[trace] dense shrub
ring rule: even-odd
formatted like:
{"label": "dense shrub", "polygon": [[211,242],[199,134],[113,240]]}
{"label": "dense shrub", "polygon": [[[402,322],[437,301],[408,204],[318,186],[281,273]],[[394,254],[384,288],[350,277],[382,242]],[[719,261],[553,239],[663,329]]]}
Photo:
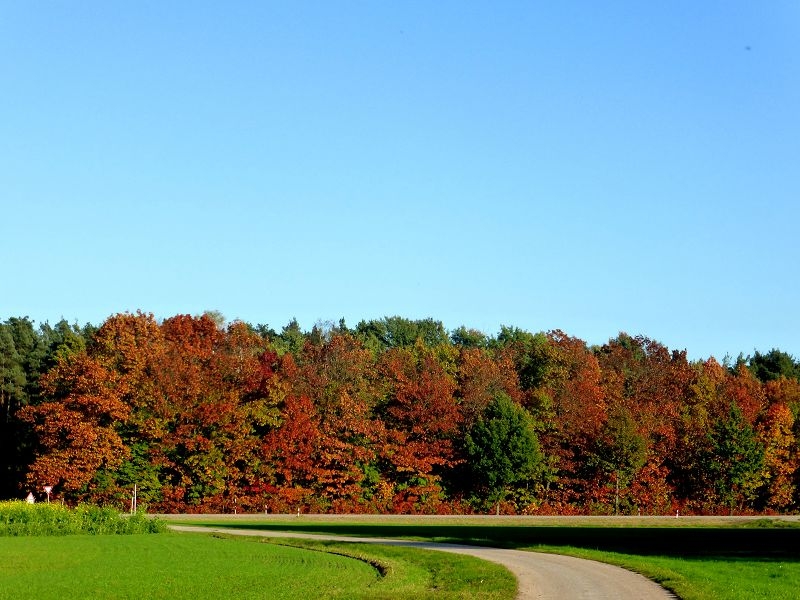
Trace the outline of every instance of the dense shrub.
{"label": "dense shrub", "polygon": [[158,519],[150,518],[140,513],[132,515],[121,515],[117,510],[90,505],[79,505],[75,510],[58,504],[30,504],[19,500],[9,502],[0,502],[0,536],[36,536],[82,534],[120,534],[157,533],[166,531],[166,524]]}

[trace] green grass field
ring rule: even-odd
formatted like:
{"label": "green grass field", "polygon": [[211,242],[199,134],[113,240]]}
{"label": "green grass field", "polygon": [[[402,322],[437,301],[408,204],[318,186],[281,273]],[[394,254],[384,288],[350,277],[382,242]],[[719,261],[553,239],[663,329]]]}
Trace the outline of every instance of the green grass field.
{"label": "green grass field", "polygon": [[472,598],[487,600],[510,600],[514,596],[516,585],[513,577],[500,567],[473,558],[407,549],[351,545],[307,543],[307,549],[270,544],[259,539],[198,534],[163,534],[157,535],[102,536],[76,535],[56,537],[0,537],[0,600],[124,599],[217,600],[224,598],[246,599],[414,599],[443,598],[449,600]]}
{"label": "green grass field", "polygon": [[[465,556],[412,549],[351,543],[256,538],[211,534],[67,535],[77,523],[91,533],[122,533],[131,530],[106,511],[83,509],[68,518],[58,508],[21,508],[15,504],[0,511],[7,535],[0,535],[0,599],[29,599],[98,598],[109,599],[160,598],[201,600],[207,598],[307,598],[390,599],[477,598],[483,600],[507,600],[514,597],[515,581],[502,567]],[[794,600],[800,587],[800,528],[797,520],[743,519],[560,519],[379,517],[243,516],[231,517],[169,516],[168,521],[228,527],[419,539],[490,545],[573,555],[618,564],[651,577],[686,600],[742,600],[747,599]],[[163,530],[162,520],[148,526],[144,529]]]}

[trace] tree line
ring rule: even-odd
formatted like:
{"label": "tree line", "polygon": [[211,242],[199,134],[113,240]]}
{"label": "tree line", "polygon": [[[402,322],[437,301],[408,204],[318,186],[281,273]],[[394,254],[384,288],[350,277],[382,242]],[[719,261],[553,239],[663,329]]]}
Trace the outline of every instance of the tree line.
{"label": "tree line", "polygon": [[277,332],[266,325],[226,324],[219,314],[179,315],[161,321],[140,312],[113,315],[101,325],[35,324],[27,318],[11,318],[0,324],[0,497],[20,497],[49,485],[60,499],[126,506],[136,485],[139,504],[160,512],[334,512],[575,514],[778,513],[800,509],[800,363],[780,349],[720,363],[714,359],[695,361],[648,338],[622,334],[597,347],[559,331],[533,333],[505,325],[495,337],[464,327],[448,332],[440,321],[387,317],[348,327],[343,320],[303,331],[295,319]]}

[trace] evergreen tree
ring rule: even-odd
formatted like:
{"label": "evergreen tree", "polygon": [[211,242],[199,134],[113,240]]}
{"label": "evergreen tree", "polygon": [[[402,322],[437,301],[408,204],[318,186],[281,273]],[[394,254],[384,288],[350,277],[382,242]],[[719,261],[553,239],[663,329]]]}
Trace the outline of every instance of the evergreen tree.
{"label": "evergreen tree", "polygon": [[504,393],[500,393],[491,402],[480,419],[474,424],[465,437],[465,444],[468,463],[473,480],[485,495],[486,500],[496,505],[497,515],[500,510],[500,503],[504,500],[515,485],[528,481],[534,477],[543,461],[539,446],[534,419],[524,408],[516,404]]}
{"label": "evergreen tree", "polygon": [[727,418],[718,421],[709,434],[710,442],[710,450],[707,462],[718,503],[729,508],[731,515],[737,509],[741,510],[749,502],[756,498],[758,489],[762,484],[764,477],[764,446],[758,442],[754,429],[744,420],[740,409],[736,405],[732,405]]}

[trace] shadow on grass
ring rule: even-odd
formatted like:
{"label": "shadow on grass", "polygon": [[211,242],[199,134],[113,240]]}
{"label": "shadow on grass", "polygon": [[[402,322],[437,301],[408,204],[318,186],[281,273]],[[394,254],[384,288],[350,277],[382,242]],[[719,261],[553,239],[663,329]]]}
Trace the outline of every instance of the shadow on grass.
{"label": "shadow on grass", "polygon": [[537,546],[565,546],[630,554],[682,557],[714,557],[800,561],[800,528],[762,527],[749,528],[731,527],[566,527],[466,525],[347,524],[325,523],[282,523],[254,524],[217,522],[204,525],[242,529],[404,539],[421,539],[442,542],[492,546],[507,548],[529,548]]}

